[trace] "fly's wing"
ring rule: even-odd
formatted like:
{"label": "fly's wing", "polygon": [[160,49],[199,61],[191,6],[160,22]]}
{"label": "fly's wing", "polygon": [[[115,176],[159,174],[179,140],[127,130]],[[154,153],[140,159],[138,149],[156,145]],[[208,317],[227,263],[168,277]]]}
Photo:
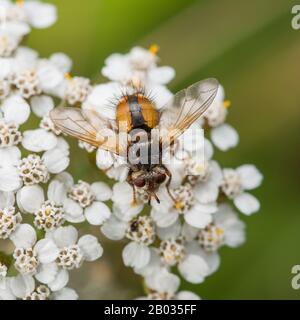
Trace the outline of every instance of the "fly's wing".
{"label": "fly's wing", "polygon": [[94,146],[117,154],[121,154],[123,146],[120,145],[118,137],[114,130],[115,125],[112,121],[102,118],[97,112],[90,110],[83,110],[78,108],[64,107],[59,107],[54,109],[50,113],[50,117],[56,127],[66,134],[88,143]]}
{"label": "fly's wing", "polygon": [[207,110],[212,103],[217,93],[219,84],[217,80],[213,78],[211,78],[196,83],[185,89],[179,92],[173,97],[169,103],[163,107],[163,110],[160,115],[159,131],[162,133],[160,140],[161,146],[166,147],[172,144]]}

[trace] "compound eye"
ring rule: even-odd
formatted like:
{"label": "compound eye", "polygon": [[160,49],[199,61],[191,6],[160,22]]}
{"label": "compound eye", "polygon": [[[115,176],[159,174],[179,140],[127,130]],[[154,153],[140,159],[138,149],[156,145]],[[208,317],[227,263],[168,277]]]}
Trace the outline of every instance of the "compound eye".
{"label": "compound eye", "polygon": [[157,174],[155,177],[155,181],[158,185],[159,184],[163,183],[166,179],[166,175],[163,173],[159,173],[161,174]]}
{"label": "compound eye", "polygon": [[144,187],[146,183],[146,181],[144,177],[140,176],[136,178],[133,180],[134,185],[140,188]]}

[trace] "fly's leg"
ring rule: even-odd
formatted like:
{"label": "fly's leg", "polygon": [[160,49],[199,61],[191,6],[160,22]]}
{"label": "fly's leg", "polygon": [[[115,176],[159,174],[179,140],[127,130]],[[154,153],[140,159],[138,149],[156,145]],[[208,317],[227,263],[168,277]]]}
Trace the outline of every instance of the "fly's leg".
{"label": "fly's leg", "polygon": [[132,184],[133,194],[133,202],[132,203],[133,205],[137,205],[136,189],[136,188],[134,184]]}
{"label": "fly's leg", "polygon": [[168,176],[168,180],[166,184],[166,188],[169,195],[172,200],[176,205],[177,201],[172,194],[170,190],[170,186],[172,179],[172,175],[170,171],[164,166],[163,167],[164,169],[167,176]]}
{"label": "fly's leg", "polygon": [[127,181],[132,188],[133,190],[133,197],[132,206],[138,205],[137,204],[136,188],[132,181],[131,176],[131,172],[132,174],[131,170],[128,174]]}

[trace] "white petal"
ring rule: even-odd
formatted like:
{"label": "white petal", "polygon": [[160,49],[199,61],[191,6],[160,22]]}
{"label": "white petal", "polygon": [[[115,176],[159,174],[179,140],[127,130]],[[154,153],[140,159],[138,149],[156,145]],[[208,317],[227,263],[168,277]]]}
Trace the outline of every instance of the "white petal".
{"label": "white petal", "polygon": [[124,204],[132,202],[133,198],[133,191],[129,184],[126,182],[119,182],[121,183],[116,183],[113,188],[113,193],[112,198],[113,202],[117,203],[118,204]]}
{"label": "white petal", "polygon": [[78,295],[75,290],[68,288],[64,288],[58,291],[53,293],[54,300],[76,300],[78,299]]}
{"label": "white petal", "polygon": [[5,29],[6,29],[8,34],[13,37],[19,40],[30,32],[30,28],[27,23],[20,21],[16,21],[16,20],[14,21],[7,21],[5,24]]}
{"label": "white petal", "polygon": [[214,222],[218,225],[222,227],[224,229],[226,229],[232,225],[236,223],[236,221],[239,221],[238,216],[237,214],[229,204],[224,203],[219,205],[218,210],[214,216]]}
{"label": "white petal", "polygon": [[113,212],[116,216],[118,218],[123,221],[129,221],[140,213],[143,209],[144,205],[142,204],[134,204],[131,202],[129,203],[114,203],[113,208]]}
{"label": "white petal", "polygon": [[212,218],[211,214],[204,213],[195,211],[196,210],[192,210],[190,211],[184,215],[185,221],[190,225],[196,228],[204,228],[212,222]]}
{"label": "white petal", "polygon": [[38,273],[35,276],[36,279],[40,282],[44,284],[48,284],[55,280],[56,276],[58,272],[58,267],[56,263],[51,263],[47,264],[41,264],[38,269]]}
{"label": "white petal", "polygon": [[175,71],[173,68],[166,66],[162,67],[155,68],[151,70],[150,71],[148,75],[149,76],[149,80],[155,83],[161,84],[163,85],[169,83],[175,76]]}
{"label": "white petal", "polygon": [[65,227],[60,227],[54,231],[52,235],[55,242],[58,247],[61,248],[70,246],[76,244],[78,237],[78,233],[75,227],[71,226],[67,226]]}
{"label": "white petal", "polygon": [[122,253],[123,260],[125,265],[128,266],[136,268],[141,268],[145,266],[149,263],[151,254],[150,249],[146,246],[139,244],[135,242],[131,242],[125,246]]}
{"label": "white petal", "polygon": [[31,225],[27,224],[20,224],[22,225],[18,226],[16,230],[10,237],[16,248],[32,248],[35,243],[37,239],[37,237],[36,233],[34,229]]}
{"label": "white petal", "polygon": [[74,184],[74,180],[71,174],[67,173],[68,172],[64,172],[59,174],[55,177],[55,180],[59,181],[64,184],[67,188],[71,188]]}
{"label": "white petal", "polygon": [[10,166],[8,167],[0,168],[0,191],[11,192],[9,191],[14,191],[18,190],[22,185],[22,182],[19,176],[18,171],[15,167]]}
{"label": "white petal", "polygon": [[101,225],[110,217],[111,213],[111,212],[108,206],[105,204],[101,202],[95,201],[92,205],[85,209],[85,215],[88,222],[92,225]]}
{"label": "white petal", "polygon": [[55,6],[51,4],[41,3],[37,1],[29,1],[24,3],[24,7],[26,11],[29,22],[34,28],[47,28],[54,24],[56,22],[57,18],[57,13],[56,8]]}
{"label": "white petal", "polygon": [[1,80],[6,78],[10,75],[12,71],[12,67],[14,60],[9,58],[0,58],[0,78]]}
{"label": "white petal", "polygon": [[32,109],[36,116],[40,117],[41,118],[49,114],[49,113],[54,107],[54,102],[52,98],[48,96],[44,95],[40,95],[42,96],[35,96],[31,98],[30,102]]}
{"label": "white petal", "polygon": [[156,85],[154,86],[149,86],[149,89],[150,91],[155,93],[154,99],[157,109],[159,110],[163,107],[172,99],[173,95],[171,91],[163,85]]}
{"label": "white petal", "polygon": [[15,166],[17,166],[21,157],[21,152],[18,147],[12,146],[14,147],[0,148],[0,167]]}
{"label": "white petal", "polygon": [[177,212],[174,210],[166,211],[162,211],[154,209],[151,210],[151,215],[158,227],[164,228],[168,227],[172,225],[177,221],[179,216]]}
{"label": "white petal", "polygon": [[12,292],[8,284],[6,283],[9,283],[8,279],[3,279],[1,284],[0,282],[0,301],[3,300],[8,300],[12,301],[17,299],[16,298]]}
{"label": "white petal", "polygon": [[52,149],[56,146],[58,141],[56,136],[51,132],[47,132],[46,130],[42,129],[38,129],[34,130],[24,131],[23,137],[22,144],[24,148],[30,151],[36,152],[40,152],[45,151]]}
{"label": "white petal", "polygon": [[250,215],[256,212],[260,209],[260,204],[258,200],[252,195],[248,193],[242,193],[242,194],[238,196],[234,199],[234,203],[237,208],[243,213],[246,215]]}
{"label": "white petal", "polygon": [[134,272],[137,274],[141,275],[144,277],[152,275],[150,274],[158,273],[162,270],[163,264],[160,256],[158,250],[153,247],[150,247],[151,256],[150,259],[149,263],[145,266],[141,268],[134,268]]}
{"label": "white petal", "polygon": [[4,117],[7,122],[14,122],[18,124],[22,124],[26,122],[28,119],[30,115],[30,107],[28,103],[22,98],[20,96],[14,95],[5,100],[2,105],[2,110],[4,114]]}
{"label": "white petal", "polygon": [[106,171],[106,175],[111,179],[113,179],[122,182],[126,181],[126,180],[128,176],[129,169],[127,165],[121,165],[119,166],[110,168],[110,169]]}
{"label": "white petal", "polygon": [[210,275],[216,272],[218,269],[220,265],[220,257],[218,253],[216,252],[208,253],[204,251],[204,250],[200,248],[200,252],[199,250],[200,255],[208,264],[210,270],[208,275]]}
{"label": "white petal", "polygon": [[216,213],[218,208],[216,202],[212,202],[212,203],[203,204],[199,203],[196,203],[194,206],[195,211],[201,212],[202,213],[211,214]]}
{"label": "white petal", "polygon": [[94,87],[90,95],[88,96],[87,101],[82,105],[83,109],[89,109],[93,110],[97,112],[102,116],[109,119],[115,120],[116,116],[115,110],[109,105],[109,101],[117,94],[121,91],[121,87],[119,83],[113,82],[109,82],[109,83],[98,85]]}
{"label": "white petal", "polygon": [[61,72],[66,73],[70,72],[70,71],[72,67],[72,61],[70,58],[70,57],[63,53],[55,53],[51,55],[49,59],[53,65],[54,64]]}
{"label": "white petal", "polygon": [[212,129],[211,134],[211,138],[213,142],[220,150],[225,151],[229,150],[229,149],[234,147],[237,146],[238,142],[239,142],[239,138],[238,134],[234,128],[227,124],[224,124],[220,126]]}
{"label": "white petal", "polygon": [[78,244],[83,254],[85,260],[88,261],[94,261],[101,257],[103,253],[103,249],[99,242],[97,238],[91,235],[87,235],[83,236],[79,239]]}
{"label": "white petal", "polygon": [[209,165],[210,175],[207,181],[198,184],[195,188],[195,196],[199,202],[204,203],[210,203],[216,201],[218,197],[219,193],[219,186],[221,185],[222,179],[222,171],[219,165],[215,161],[211,161]]}
{"label": "white petal", "polygon": [[180,138],[183,150],[187,151],[192,154],[194,154],[198,157],[198,161],[199,163],[203,163],[205,159],[204,155],[205,151],[204,131],[198,124],[194,123],[189,129],[185,131],[183,135]]}
{"label": "white petal", "polygon": [[124,238],[126,230],[128,226],[128,223],[120,220],[114,215],[111,215],[111,216],[104,224],[101,228],[101,231],[108,239],[113,240],[120,240]]}
{"label": "white petal", "polygon": [[99,169],[104,170],[106,170],[113,166],[115,160],[111,152],[105,150],[99,149],[98,148],[96,155],[96,163]]}
{"label": "white petal", "polygon": [[58,138],[57,144],[55,148],[56,148],[62,151],[63,153],[64,151],[64,155],[69,155],[70,153],[70,147],[67,141],[62,137],[58,137],[57,140]]}
{"label": "white petal", "polygon": [[245,224],[241,221],[236,221],[236,222],[226,229],[225,238],[225,242],[227,246],[235,248],[241,245],[245,242],[246,238],[245,233]]}
{"label": "white petal", "polygon": [[71,199],[68,198],[63,201],[63,205],[65,213],[65,219],[70,222],[73,223],[80,223],[85,221],[85,217],[83,213],[83,209],[78,203]]}
{"label": "white petal", "polygon": [[101,71],[103,76],[104,76],[113,81],[124,82],[127,80],[131,73],[131,69],[127,57],[119,54],[112,54],[112,55],[108,57],[105,61],[105,65],[102,69]]}
{"label": "white petal", "polygon": [[4,192],[0,191],[0,209],[2,209],[10,207],[14,205],[15,201],[14,193],[12,192]]}
{"label": "white petal", "polygon": [[179,292],[178,292],[176,296],[176,300],[201,300],[201,298],[197,295],[194,293],[190,291],[181,291]]}
{"label": "white petal", "polygon": [[164,228],[157,227],[157,234],[161,240],[176,239],[180,235],[181,229],[181,225],[179,219],[175,222],[175,223],[168,227]]}
{"label": "white petal", "polygon": [[51,281],[48,285],[52,292],[53,291],[58,291],[62,289],[66,286],[69,281],[69,274],[67,270],[61,269],[60,269],[56,275],[53,281]]}
{"label": "white petal", "polygon": [[210,161],[210,180],[216,184],[216,185],[220,186],[222,182],[223,175],[222,170],[219,164],[215,161]]}
{"label": "white petal", "polygon": [[35,285],[35,283],[34,278],[28,275],[23,275],[19,274],[19,275],[10,279],[10,286],[11,290],[15,296],[21,299],[28,295],[29,295],[34,291]]}
{"label": "white petal", "polygon": [[239,174],[240,175],[242,184],[245,190],[251,190],[256,188],[260,186],[262,182],[263,178],[262,174],[260,173],[254,165],[244,165],[237,168],[238,175]]}
{"label": "white petal", "polygon": [[199,228],[196,228],[185,222],[184,223],[182,229],[182,235],[187,242],[189,242],[195,239],[199,233]]}
{"label": "white petal", "polygon": [[35,50],[28,47],[22,46],[17,48],[15,55],[15,58],[19,61],[25,62],[28,69],[28,65],[33,66],[31,67],[35,66],[37,61],[39,57],[39,53]]}
{"label": "white petal", "polygon": [[51,90],[58,86],[64,79],[64,76],[62,72],[58,70],[55,66],[50,63],[43,63],[39,68],[37,74],[39,78],[42,90],[46,92]]}
{"label": "white petal", "polygon": [[219,102],[223,102],[225,98],[225,94],[224,87],[220,84],[218,88],[217,94],[215,98],[215,100]]}
{"label": "white petal", "polygon": [[179,187],[182,183],[182,181],[185,176],[185,162],[177,159],[176,158],[172,158],[170,163],[166,165],[166,166],[171,173],[172,174],[172,178],[171,182],[170,187],[174,189]]}
{"label": "white petal", "polygon": [[[51,181],[48,187],[48,191],[47,194],[48,198],[50,201],[54,201],[57,204],[63,204],[64,200],[66,199],[67,189],[65,185],[61,182],[57,180],[52,180],[54,181]],[[82,209],[81,212],[82,214]]]}
{"label": "white petal", "polygon": [[187,212],[184,216],[185,221],[192,226],[198,228],[205,228],[208,224],[212,222],[212,216],[211,214],[215,213],[217,211],[217,207],[215,203],[211,203],[213,204],[196,204],[191,210]]}
{"label": "white petal", "polygon": [[45,152],[42,158],[49,172],[53,174],[57,174],[63,172],[69,165],[70,161],[69,156],[65,152],[58,148],[55,148]]}
{"label": "white petal", "polygon": [[91,185],[92,192],[93,191],[96,196],[96,199],[99,201],[108,201],[112,196],[112,191],[111,189],[106,183],[102,182],[96,182]]}
{"label": "white petal", "polygon": [[207,182],[201,184],[196,187],[196,189],[197,199],[202,203],[209,203],[217,200],[219,193],[219,186],[218,186],[210,181]]}
{"label": "white petal", "polygon": [[40,262],[44,264],[47,264],[53,262],[58,257],[59,251],[59,250],[55,244],[51,239],[42,239],[37,242],[34,248]]}
{"label": "white petal", "polygon": [[194,284],[198,284],[203,282],[205,277],[209,275],[209,271],[210,271],[209,267],[207,263],[202,257],[195,255],[188,255],[178,266],[179,271],[183,277],[185,279],[189,282]]}
{"label": "white petal", "polygon": [[38,185],[35,185],[31,186],[25,186],[17,192],[17,201],[18,205],[21,210],[29,213],[33,213],[39,209],[44,201],[45,200],[44,195],[43,188]]}
{"label": "white petal", "polygon": [[170,273],[167,269],[163,268],[159,270],[146,277],[145,281],[147,286],[153,290],[163,293],[168,292],[166,293],[174,294],[178,289],[180,284],[180,280],[179,277],[171,273]]}
{"label": "white petal", "polygon": [[209,140],[205,138],[204,141],[204,154],[205,158],[207,161],[211,159],[212,158],[214,153],[214,149],[212,144]]}

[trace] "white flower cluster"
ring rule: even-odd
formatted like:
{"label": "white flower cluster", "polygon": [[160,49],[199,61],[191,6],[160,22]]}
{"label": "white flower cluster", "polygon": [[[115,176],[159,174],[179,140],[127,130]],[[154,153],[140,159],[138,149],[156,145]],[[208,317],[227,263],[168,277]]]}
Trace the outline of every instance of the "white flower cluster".
{"label": "white flower cluster", "polygon": [[[75,224],[86,221],[94,225],[99,225],[110,217],[111,211],[104,202],[111,198],[112,192],[108,186],[101,181],[91,184],[81,181],[75,183],[71,175],[65,172],[70,162],[69,145],[49,117],[49,112],[55,107],[56,101],[61,99],[71,104],[81,103],[90,92],[89,80],[77,77],[72,79],[66,74],[70,71],[72,63],[69,57],[61,53],[54,54],[48,59],[40,58],[37,52],[21,45],[23,37],[28,34],[31,28],[43,28],[51,26],[56,20],[56,8],[52,5],[34,1],[21,1],[13,2],[1,0],[0,5],[1,30],[0,35],[0,240],[11,242],[14,247],[10,259],[5,259],[4,249],[0,247],[0,299],[26,299],[33,300],[56,299],[77,299],[78,295],[74,290],[67,287],[70,270],[80,267],[84,261],[94,261],[102,256],[103,250],[97,238],[89,234],[79,236]],[[35,115],[40,119],[38,128],[31,130],[21,130],[25,123],[27,128],[33,123],[31,115]],[[11,248],[8,242],[6,248]]]}
{"label": "white flower cluster", "polygon": [[[151,46],[149,50],[137,46],[127,54],[114,54],[106,59],[102,74],[111,81],[93,86],[88,78],[70,76],[72,61],[62,53],[55,53],[47,59],[40,58],[36,52],[21,45],[22,39],[32,27],[48,27],[57,20],[54,6],[33,1],[19,1],[15,4],[2,0],[5,27],[0,35],[0,238],[14,243],[13,266],[6,265],[5,261],[0,260],[0,299],[77,299],[76,291],[67,287],[70,270],[80,267],[84,261],[94,261],[102,255],[103,250],[96,237],[89,235],[78,236],[76,224],[86,221],[93,226],[100,226],[101,232],[111,240],[128,239],[122,255],[125,265],[133,268],[134,272],[144,278],[147,291],[144,299],[200,299],[194,293],[180,290],[180,277],[172,273],[177,268],[178,274],[190,283],[199,284],[218,269],[220,262],[218,251],[222,246],[237,247],[245,241],[245,227],[234,208],[246,215],[258,212],[260,205],[258,200],[248,192],[258,187],[262,181],[262,174],[252,165],[244,165],[234,169],[222,168],[214,158],[214,147],[226,151],[237,146],[239,139],[238,133],[226,121],[229,104],[221,85],[213,103],[200,120],[192,125],[198,129],[203,128],[208,135],[198,150],[194,150],[194,137],[187,131],[174,147],[171,164],[165,165],[173,176],[170,188],[171,198],[165,186],[161,186],[157,194],[160,203],[153,201],[147,211],[148,197],[139,189],[134,200],[133,190],[126,181],[129,166],[124,158],[94,147],[85,142],[79,142],[79,147],[96,153],[97,166],[111,178],[117,180],[112,190],[103,182],[88,183],[84,181],[75,182],[72,176],[65,171],[70,163],[69,145],[60,131],[51,120],[49,114],[59,100],[69,105],[94,111],[103,117],[112,120],[116,120],[116,101],[122,92],[130,93],[135,88],[145,88],[159,111],[173,96],[167,85],[176,75],[172,67],[158,65],[157,45]],[[40,119],[39,128],[22,131],[22,125],[30,119],[31,112]],[[199,162],[198,152],[204,153],[204,162]],[[104,203],[112,199],[112,210]]]}
{"label": "white flower cluster", "polygon": [[[241,213],[249,215],[259,210],[259,201],[247,191],[257,188],[262,183],[262,174],[252,165],[244,165],[236,169],[222,169],[217,161],[213,159],[214,151],[213,145],[223,152],[237,146],[239,139],[237,131],[225,122],[230,102],[225,99],[224,89],[220,86],[213,104],[199,121],[192,126],[196,128],[204,128],[208,134],[200,150],[194,150],[193,137],[186,132],[179,143],[190,141],[181,148],[175,149],[172,163],[167,166],[172,175],[171,198],[165,187],[161,186],[157,195],[161,202],[152,201],[150,211],[145,209],[148,198],[142,193],[138,193],[136,202],[133,202],[133,190],[124,180],[127,176],[126,166],[119,159],[100,150],[97,151],[97,163],[100,169],[105,169],[108,176],[118,180],[112,189],[113,213],[101,228],[102,233],[111,240],[120,240],[124,238],[129,240],[123,251],[124,264],[133,268],[134,272],[144,277],[147,288],[147,299],[195,299],[200,298],[190,292],[178,292],[180,281],[179,277],[171,273],[176,266],[178,271],[185,280],[194,284],[199,284],[218,269],[220,262],[218,251],[222,246],[237,247],[245,241],[245,226],[232,206],[231,201]],[[118,86],[126,86],[131,83],[138,83],[154,94],[158,110],[172,95],[165,85],[173,79],[175,72],[171,67],[158,67],[155,46],[147,50],[137,47],[125,55],[113,54],[106,61],[101,73],[113,81],[93,88],[83,107],[90,108],[97,99],[102,107],[99,111],[103,116],[112,117],[105,113],[104,102],[101,97],[107,99],[115,94]],[[204,163],[200,163],[197,157],[198,151],[205,155]]]}

